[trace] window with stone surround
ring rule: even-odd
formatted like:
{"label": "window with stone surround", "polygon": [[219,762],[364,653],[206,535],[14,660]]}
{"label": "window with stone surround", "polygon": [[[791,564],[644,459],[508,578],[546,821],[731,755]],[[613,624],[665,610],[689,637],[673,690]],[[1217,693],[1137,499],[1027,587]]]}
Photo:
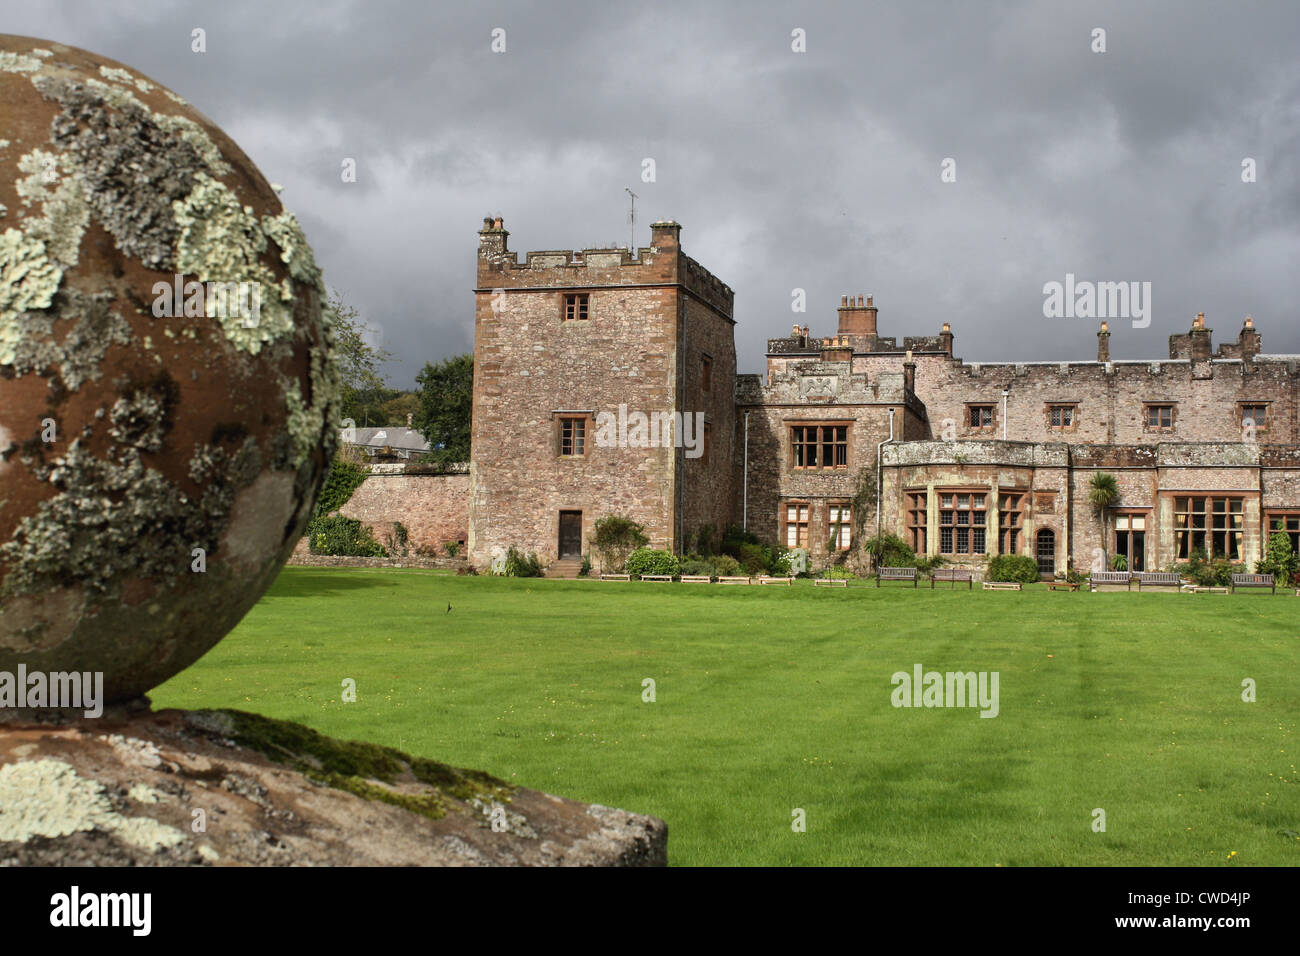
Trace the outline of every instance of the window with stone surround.
{"label": "window with stone surround", "polygon": [[585,293],[564,294],[564,309],[563,318],[567,321],[587,320],[590,316],[589,307],[589,294]]}
{"label": "window with stone surround", "polygon": [[1267,547],[1267,538],[1279,530],[1284,531],[1290,539],[1293,554],[1300,554],[1300,511],[1294,512],[1287,512],[1273,511],[1268,513],[1266,521],[1267,528],[1266,545]]}
{"label": "window with stone surround", "polygon": [[1233,561],[1241,561],[1244,529],[1243,499],[1239,497],[1198,495],[1175,497],[1174,517],[1175,546],[1177,557],[1186,561],[1194,550],[1201,550],[1211,557],[1225,557]]}
{"label": "window with stone surround", "polygon": [[711,382],[713,361],[709,355],[703,355],[701,361],[701,391],[708,394],[711,390]]}
{"label": "window with stone surround", "polygon": [[1171,403],[1149,403],[1144,406],[1144,430],[1150,432],[1173,432],[1175,419],[1174,410],[1175,406]]}
{"label": "window with stone surround", "polygon": [[1268,427],[1268,403],[1243,403],[1238,406],[1238,422],[1244,429],[1253,424],[1254,431],[1266,431]]}
{"label": "window with stone surround", "polygon": [[940,553],[946,555],[978,555],[987,553],[987,491],[942,491],[938,493],[939,513]]}
{"label": "window with stone surround", "polygon": [[810,508],[809,503],[791,501],[783,504],[783,538],[787,548],[808,547],[809,512]]}
{"label": "window with stone surround", "polygon": [[825,424],[802,424],[790,426],[793,468],[803,470],[848,469],[848,442],[849,426],[846,422]]}
{"label": "window with stone surround", "polygon": [[1048,425],[1050,429],[1058,431],[1072,431],[1077,427],[1078,404],[1055,403],[1047,405]]}
{"label": "window with stone surround", "polygon": [[586,450],[586,432],[587,416],[560,416],[558,420],[559,434],[559,453],[561,457],[584,457]]}
{"label": "window with stone surround", "polygon": [[909,535],[909,541],[915,553],[922,555],[926,554],[928,545],[927,532],[928,493],[924,490],[912,492],[907,492],[905,496],[906,524]]}
{"label": "window with stone surround", "polygon": [[831,550],[841,551],[848,550],[851,545],[851,503],[844,501],[830,503],[828,507],[827,530],[827,539]]}
{"label": "window with stone surround", "polygon": [[995,404],[971,404],[967,406],[968,412],[967,420],[970,428],[976,430],[992,430],[995,426]]}
{"label": "window with stone surround", "polygon": [[1023,521],[1022,510],[1024,495],[1019,493],[1002,493],[1000,497],[998,517],[999,517],[999,554],[1017,554],[1019,550]]}

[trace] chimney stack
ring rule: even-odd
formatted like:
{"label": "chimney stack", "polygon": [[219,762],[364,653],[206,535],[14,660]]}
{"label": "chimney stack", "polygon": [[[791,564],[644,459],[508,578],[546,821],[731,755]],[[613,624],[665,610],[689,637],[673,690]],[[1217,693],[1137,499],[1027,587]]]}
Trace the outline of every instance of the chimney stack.
{"label": "chimney stack", "polygon": [[953,356],[953,345],[954,337],[951,331],[949,322],[943,322],[940,337],[940,345],[950,358]]}
{"label": "chimney stack", "polygon": [[1103,321],[1097,334],[1098,338],[1097,362],[1101,363],[1110,363],[1109,340],[1111,334],[1107,322]]}
{"label": "chimney stack", "polygon": [[1245,320],[1238,340],[1242,361],[1252,361],[1262,350],[1262,336],[1255,328],[1252,317],[1248,315]]}
{"label": "chimney stack", "polygon": [[1190,333],[1190,359],[1194,361],[1210,360],[1212,356],[1212,329],[1205,327],[1205,314],[1202,312],[1197,315]]}
{"label": "chimney stack", "polygon": [[503,255],[508,251],[507,242],[508,232],[504,229],[502,217],[484,217],[483,227],[479,232],[479,258],[492,258]]}
{"label": "chimney stack", "polygon": [[842,303],[838,313],[838,333],[847,334],[875,337],[877,333],[877,309],[873,305],[871,296],[863,297],[860,293],[854,301],[854,296],[846,295],[842,296]]}

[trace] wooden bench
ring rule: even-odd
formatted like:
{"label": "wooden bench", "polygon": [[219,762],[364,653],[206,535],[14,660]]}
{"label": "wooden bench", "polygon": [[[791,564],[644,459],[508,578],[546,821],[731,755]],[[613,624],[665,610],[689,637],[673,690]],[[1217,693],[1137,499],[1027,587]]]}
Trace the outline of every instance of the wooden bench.
{"label": "wooden bench", "polygon": [[748,576],[719,576],[716,583],[731,585],[750,585],[752,582]]}
{"label": "wooden bench", "polygon": [[711,583],[712,579],[710,575],[683,575],[679,578],[681,583]]}
{"label": "wooden bench", "polygon": [[762,575],[757,578],[757,584],[762,585],[792,585],[794,580],[794,576],[770,576]]}
{"label": "wooden bench", "polygon": [[641,575],[640,580],[644,582],[661,583],[672,583],[673,579],[673,575]]}
{"label": "wooden bench", "polygon": [[1018,582],[992,582],[986,581],[982,583],[982,590],[1007,590],[1022,591],[1022,584]]}
{"label": "wooden bench", "polygon": [[913,567],[881,567],[877,569],[876,585],[878,589],[882,580],[912,581],[914,588],[917,588],[917,569]]}
{"label": "wooden bench", "polygon": [[973,577],[970,569],[960,568],[935,568],[931,574],[931,589],[934,589],[935,581],[944,581],[951,582],[949,587],[954,588],[957,581],[964,581],[968,583],[968,590],[973,589]]}
{"label": "wooden bench", "polygon": [[1172,588],[1180,591],[1183,583],[1180,574],[1172,572],[1136,572],[1134,576],[1138,585],[1139,593],[1145,588]]}
{"label": "wooden bench", "polygon": [[844,578],[818,578],[813,581],[814,587],[847,587],[848,581]]}
{"label": "wooden bench", "polygon": [[630,574],[609,574],[603,573],[599,576],[601,581],[615,581],[630,582],[631,578]]}
{"label": "wooden bench", "polygon": [[1092,572],[1089,579],[1090,590],[1097,591],[1099,586],[1116,587],[1124,584],[1125,590],[1132,590],[1132,575],[1126,571],[1104,571],[1102,572]]}
{"label": "wooden bench", "polygon": [[1259,588],[1268,587],[1274,595],[1276,591],[1275,577],[1271,574],[1233,574],[1231,578],[1231,592],[1235,593],[1236,587],[1251,588]]}
{"label": "wooden bench", "polygon": [[1051,591],[1063,590],[1073,592],[1079,590],[1080,586],[1079,582],[1057,581],[1048,582],[1048,589]]}

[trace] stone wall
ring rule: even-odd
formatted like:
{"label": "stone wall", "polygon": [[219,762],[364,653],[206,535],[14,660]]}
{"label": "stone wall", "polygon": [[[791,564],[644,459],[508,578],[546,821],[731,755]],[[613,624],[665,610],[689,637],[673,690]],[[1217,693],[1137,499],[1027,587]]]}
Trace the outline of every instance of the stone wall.
{"label": "stone wall", "polygon": [[[450,541],[462,544],[462,555],[468,537],[469,473],[431,474],[410,473],[405,473],[402,466],[372,466],[372,472],[357,488],[339,512],[343,517],[361,521],[372,529],[376,540],[385,545],[396,521],[402,523],[408,531],[408,547],[412,556],[418,548],[440,556],[445,555],[444,545]],[[294,564],[310,555],[307,538],[300,539],[294,551]]]}

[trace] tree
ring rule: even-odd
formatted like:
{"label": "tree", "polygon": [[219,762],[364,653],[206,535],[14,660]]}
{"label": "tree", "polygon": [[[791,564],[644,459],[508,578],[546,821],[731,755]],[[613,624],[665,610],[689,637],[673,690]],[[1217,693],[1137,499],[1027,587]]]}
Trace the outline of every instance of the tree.
{"label": "tree", "polygon": [[431,445],[428,459],[444,462],[467,462],[470,454],[473,373],[473,355],[463,354],[436,363],[428,363],[415,378],[420,387],[418,410],[414,413],[413,425]]}
{"label": "tree", "polygon": [[1106,544],[1108,540],[1106,514],[1107,510],[1119,500],[1120,492],[1116,479],[1113,475],[1103,472],[1097,472],[1092,478],[1089,484],[1088,500],[1098,513],[1101,537],[1101,550],[1104,557],[1107,552]]}
{"label": "tree", "polygon": [[352,420],[357,425],[368,426],[380,402],[392,397],[377,367],[392,358],[389,352],[366,343],[365,334],[374,331],[361,319],[357,310],[345,302],[338,290],[331,290],[325,309],[329,313],[333,323],[342,386],[341,417]]}
{"label": "tree", "polygon": [[1257,564],[1255,569],[1256,573],[1268,573],[1275,574],[1278,585],[1287,586],[1296,576],[1297,570],[1300,565],[1300,557],[1293,552],[1290,536],[1284,529],[1281,522],[1277,522],[1268,540],[1265,559]]}

